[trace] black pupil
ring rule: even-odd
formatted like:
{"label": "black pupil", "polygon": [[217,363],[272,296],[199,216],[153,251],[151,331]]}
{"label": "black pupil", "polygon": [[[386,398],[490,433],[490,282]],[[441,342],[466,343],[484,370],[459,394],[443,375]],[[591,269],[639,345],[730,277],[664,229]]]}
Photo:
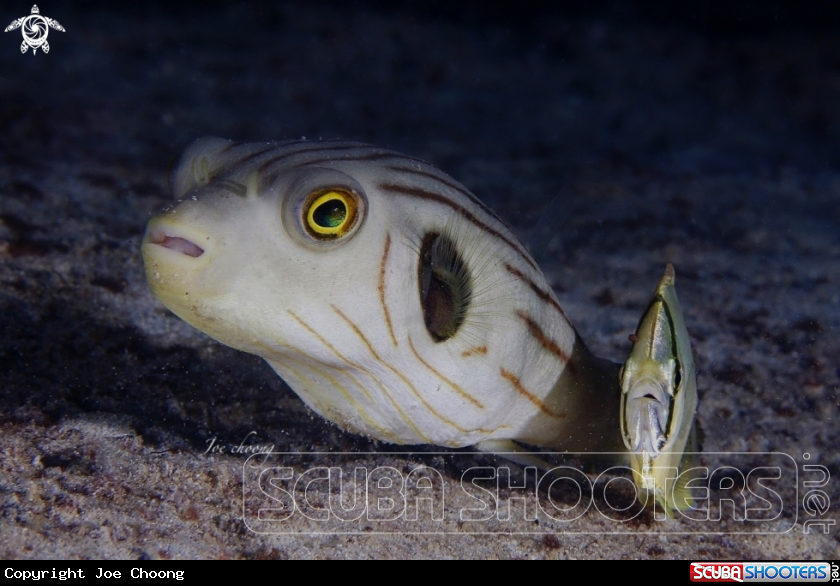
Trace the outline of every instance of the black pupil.
{"label": "black pupil", "polygon": [[317,225],[324,228],[335,228],[339,226],[345,221],[347,214],[347,210],[344,202],[339,199],[334,199],[323,203],[314,211],[313,218]]}

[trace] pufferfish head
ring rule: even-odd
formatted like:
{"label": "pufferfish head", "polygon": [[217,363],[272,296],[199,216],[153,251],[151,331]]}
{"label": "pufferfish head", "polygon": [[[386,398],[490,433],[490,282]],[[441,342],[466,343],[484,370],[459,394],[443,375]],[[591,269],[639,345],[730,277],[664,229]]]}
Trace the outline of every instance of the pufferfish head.
{"label": "pufferfish head", "polygon": [[576,337],[535,263],[507,228],[463,186],[422,161],[391,151],[351,142],[304,142],[238,143],[217,138],[198,139],[183,153],[169,180],[177,202],[150,221],[141,247],[150,288],[175,315],[225,344],[265,358],[310,407],[343,427],[388,441],[462,446],[497,437],[517,437],[517,429],[555,429],[565,406],[543,403],[571,353]]}
{"label": "pufferfish head", "polygon": [[[356,179],[338,170],[314,167],[270,173],[246,168],[225,177],[223,151],[231,142],[200,140],[184,153],[170,180],[173,193],[179,202],[149,222],[142,247],[150,287],[168,308],[184,320],[227,345],[258,355],[284,351],[281,325],[290,320],[290,311],[305,318],[311,307],[354,294],[360,281],[376,277],[370,262],[365,262],[383,210],[370,209],[366,191]],[[356,303],[367,303],[360,294]]]}
{"label": "pufferfish head", "polygon": [[[453,335],[464,318],[472,295],[470,273],[445,232],[451,225],[442,216],[426,218],[416,206],[404,206],[394,197],[386,206],[368,193],[377,193],[375,182],[383,177],[371,166],[336,169],[339,159],[312,163],[311,158],[288,165],[281,164],[290,153],[306,154],[312,143],[295,143],[268,161],[249,165],[261,155],[250,145],[236,153],[236,142],[208,137],[191,145],[182,155],[169,180],[177,202],[149,222],[142,246],[148,280],[154,293],[179,317],[229,346],[259,355],[282,353],[289,338],[282,335],[284,322],[311,319],[321,325],[331,306],[351,304],[345,310],[359,316],[384,314],[379,295],[387,277],[396,272],[384,264],[389,260],[404,273],[388,285],[409,296],[420,315],[411,316],[408,321],[427,324],[427,335],[438,341]],[[366,145],[338,143],[352,153]],[[395,258],[406,253],[416,258]]]}

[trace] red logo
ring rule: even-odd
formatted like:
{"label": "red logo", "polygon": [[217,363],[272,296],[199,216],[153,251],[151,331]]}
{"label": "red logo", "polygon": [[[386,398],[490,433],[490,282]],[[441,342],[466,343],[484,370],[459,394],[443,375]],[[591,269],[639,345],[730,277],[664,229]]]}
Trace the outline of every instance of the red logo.
{"label": "red logo", "polygon": [[742,582],[744,577],[744,572],[743,565],[738,563],[710,563],[694,562],[691,565],[690,576],[691,582]]}

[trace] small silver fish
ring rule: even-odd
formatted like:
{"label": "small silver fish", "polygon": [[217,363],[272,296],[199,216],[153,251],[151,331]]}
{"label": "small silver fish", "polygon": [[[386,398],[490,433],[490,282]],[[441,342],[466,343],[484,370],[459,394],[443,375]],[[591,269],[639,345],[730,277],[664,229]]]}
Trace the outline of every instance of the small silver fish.
{"label": "small silver fish", "polygon": [[673,266],[669,264],[649,306],[639,323],[631,352],[623,367],[621,375],[621,429],[626,448],[630,451],[631,466],[640,502],[657,501],[669,515],[673,510],[684,510],[691,506],[684,485],[691,479],[679,476],[686,446],[692,431],[698,402],[694,362],[683,314],[674,288],[675,276]]}

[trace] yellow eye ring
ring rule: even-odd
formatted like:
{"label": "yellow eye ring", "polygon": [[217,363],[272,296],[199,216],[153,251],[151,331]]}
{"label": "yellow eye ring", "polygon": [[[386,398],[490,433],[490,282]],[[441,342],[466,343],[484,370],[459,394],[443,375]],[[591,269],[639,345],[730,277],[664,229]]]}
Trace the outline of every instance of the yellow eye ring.
{"label": "yellow eye ring", "polygon": [[331,189],[325,192],[316,193],[311,195],[305,207],[305,226],[310,235],[319,239],[330,239],[339,238],[346,235],[356,222],[358,211],[358,205],[356,195],[345,192]]}

